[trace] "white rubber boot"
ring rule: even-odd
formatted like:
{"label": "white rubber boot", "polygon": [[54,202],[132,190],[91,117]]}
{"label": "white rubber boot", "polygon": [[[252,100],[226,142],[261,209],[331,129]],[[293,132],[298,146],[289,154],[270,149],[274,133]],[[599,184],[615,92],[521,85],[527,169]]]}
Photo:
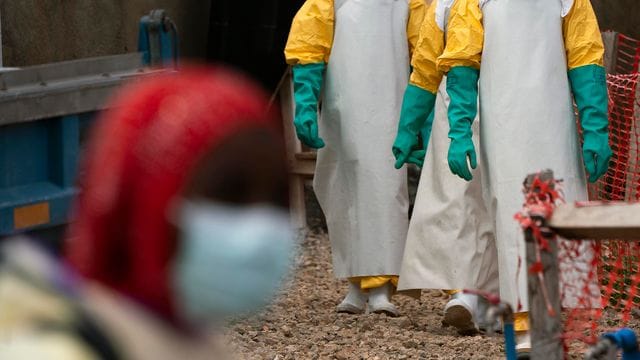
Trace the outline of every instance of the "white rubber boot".
{"label": "white rubber boot", "polygon": [[391,295],[393,291],[393,289],[390,283],[388,283],[380,287],[374,288],[369,290],[369,298],[368,300],[369,312],[374,313],[386,314],[386,315],[395,317],[399,315],[399,312],[395,305],[390,302]]}
{"label": "white rubber boot", "polygon": [[526,360],[530,358],[531,344],[530,334],[527,330],[527,332],[523,332],[519,334],[516,334],[516,351],[518,360]]}
{"label": "white rubber boot", "polygon": [[477,296],[477,309],[475,321],[479,331],[485,333],[493,334],[498,333],[502,333],[502,323],[499,317],[494,320],[490,319],[488,312],[489,312],[490,306],[489,302],[482,296]]}
{"label": "white rubber boot", "polygon": [[445,326],[452,326],[456,328],[459,334],[464,335],[474,335],[479,332],[475,322],[475,315],[477,312],[478,295],[466,294],[460,292],[453,295],[451,299],[445,306],[443,324]]}
{"label": "white rubber boot", "polygon": [[360,289],[360,285],[349,282],[349,289],[347,294],[343,301],[337,306],[337,312],[341,313],[360,314],[364,313],[365,311],[367,299],[367,294]]}

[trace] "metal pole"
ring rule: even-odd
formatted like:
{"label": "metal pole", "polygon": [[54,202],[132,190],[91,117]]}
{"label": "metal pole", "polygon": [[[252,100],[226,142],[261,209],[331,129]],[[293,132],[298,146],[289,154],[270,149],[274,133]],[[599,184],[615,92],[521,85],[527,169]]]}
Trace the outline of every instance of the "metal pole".
{"label": "metal pole", "polygon": [[[562,337],[561,306],[559,283],[559,275],[557,259],[557,241],[551,230],[547,228],[545,214],[535,213],[535,209],[528,209],[528,215],[533,221],[533,225],[525,230],[526,252],[526,269],[528,276],[528,297],[530,309],[530,329],[532,345],[531,359],[562,360],[564,355],[563,350]],[[536,178],[545,181],[553,181],[553,171],[547,170],[541,173],[529,175],[525,181],[525,186],[528,191]],[[541,250],[533,232],[534,227],[540,228],[542,235],[549,245],[547,250]],[[541,268],[543,273],[528,271],[533,268]]]}

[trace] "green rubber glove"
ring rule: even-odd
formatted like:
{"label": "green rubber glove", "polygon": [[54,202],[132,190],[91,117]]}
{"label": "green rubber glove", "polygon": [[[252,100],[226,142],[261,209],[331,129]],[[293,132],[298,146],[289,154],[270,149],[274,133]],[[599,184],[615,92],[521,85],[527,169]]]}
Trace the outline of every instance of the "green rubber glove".
{"label": "green rubber glove", "polygon": [[448,155],[448,161],[450,169],[453,173],[466,180],[470,181],[473,177],[469,168],[468,159],[472,169],[477,168],[477,163],[475,147],[472,140],[472,131],[471,127],[477,113],[478,84],[479,70],[469,67],[460,66],[451,68],[447,76],[447,92],[450,98],[450,103],[448,109],[449,124],[450,128],[448,137],[451,139]]}
{"label": "green rubber glove", "polygon": [[[395,168],[400,169],[406,163],[413,163],[422,167],[432,127],[433,119],[432,114],[435,102],[436,95],[410,83],[405,90],[397,133],[392,149],[392,151],[396,159]],[[422,148],[418,138],[419,134],[422,136],[423,141]]]}
{"label": "green rubber glove", "polygon": [[324,147],[326,143],[318,136],[318,101],[324,74],[325,62],[310,64],[293,66],[293,75],[294,97],[296,106],[294,124],[298,139],[308,147],[318,149]]}
{"label": "green rubber glove", "polygon": [[584,165],[589,174],[589,182],[595,182],[607,171],[612,153],[609,143],[608,101],[605,69],[600,65],[587,65],[575,68],[569,71],[569,77],[575,101],[578,107],[584,140],[583,149]]}

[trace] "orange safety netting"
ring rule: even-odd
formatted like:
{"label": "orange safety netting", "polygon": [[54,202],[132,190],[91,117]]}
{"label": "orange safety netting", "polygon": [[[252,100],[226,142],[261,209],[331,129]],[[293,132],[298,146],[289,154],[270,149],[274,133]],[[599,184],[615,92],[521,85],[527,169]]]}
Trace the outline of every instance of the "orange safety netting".
{"label": "orange safety netting", "polygon": [[[592,343],[605,331],[619,328],[634,320],[632,315],[637,314],[640,304],[640,233],[636,242],[610,240],[602,242],[568,241],[560,241],[559,259],[562,282],[561,291],[565,303],[578,297],[578,305],[565,308],[564,338],[567,346],[575,345],[575,341]],[[609,171],[596,183],[589,186],[589,200],[640,202],[640,95],[638,66],[640,62],[640,41],[631,39],[622,35],[618,35],[614,71],[607,78],[609,97],[610,140],[613,152]],[[602,307],[592,306],[596,298]],[[567,269],[566,264],[571,264]]]}

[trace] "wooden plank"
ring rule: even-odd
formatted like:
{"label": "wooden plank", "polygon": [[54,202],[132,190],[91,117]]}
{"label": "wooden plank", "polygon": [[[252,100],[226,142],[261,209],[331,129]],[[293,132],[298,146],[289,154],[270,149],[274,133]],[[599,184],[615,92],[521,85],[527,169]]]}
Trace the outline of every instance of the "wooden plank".
{"label": "wooden plank", "polygon": [[313,177],[313,176],[315,172],[315,162],[313,161],[297,161],[290,169],[290,173],[296,175],[307,177]]}
{"label": "wooden plank", "polygon": [[290,69],[288,69],[282,80],[283,82],[278,95],[280,101],[287,160],[290,174],[289,181],[290,190],[289,194],[291,218],[292,227],[298,229],[306,227],[306,211],[304,187],[304,179],[300,175],[309,170],[304,166],[299,166],[298,162],[296,158],[296,154],[301,151],[301,145],[297,138],[293,124],[295,110],[295,106],[293,98],[293,88]]}
{"label": "wooden plank", "polygon": [[307,227],[306,214],[306,208],[304,186],[304,179],[300,176],[290,176],[290,204],[291,224],[294,229],[301,229]]}
{"label": "wooden plank", "polygon": [[301,160],[314,160],[314,162],[317,158],[317,153],[314,151],[304,151],[306,152],[296,153],[295,155],[296,159]]}
{"label": "wooden plank", "polygon": [[293,87],[289,69],[288,73],[284,81],[284,83],[280,89],[279,98],[281,106],[281,111],[283,123],[284,136],[286,148],[287,158],[290,164],[293,165],[296,159],[295,154],[301,152],[301,145],[297,138],[293,124],[295,110],[295,106],[293,98]]}
{"label": "wooden plank", "polygon": [[557,207],[550,221],[550,227],[559,235],[567,239],[581,239],[604,240],[608,239],[631,240],[640,240],[640,203],[612,202],[606,203],[564,204]]}

